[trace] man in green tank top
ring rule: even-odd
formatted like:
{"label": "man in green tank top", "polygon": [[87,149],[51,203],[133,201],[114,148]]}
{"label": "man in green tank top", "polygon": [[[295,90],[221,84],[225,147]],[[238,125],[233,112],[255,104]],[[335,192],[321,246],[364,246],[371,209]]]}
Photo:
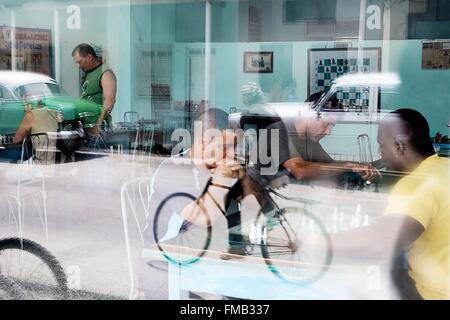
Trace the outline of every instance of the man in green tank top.
{"label": "man in green tank top", "polygon": [[102,106],[102,111],[96,120],[96,124],[88,133],[96,135],[100,133],[101,126],[105,120],[107,127],[111,126],[111,118],[110,114],[114,106],[116,99],[117,84],[114,72],[107,66],[100,61],[94,50],[90,45],[83,43],[74,48],[72,55],[74,60],[77,65],[85,74],[84,83],[83,81],[82,88],[81,99],[92,101]]}

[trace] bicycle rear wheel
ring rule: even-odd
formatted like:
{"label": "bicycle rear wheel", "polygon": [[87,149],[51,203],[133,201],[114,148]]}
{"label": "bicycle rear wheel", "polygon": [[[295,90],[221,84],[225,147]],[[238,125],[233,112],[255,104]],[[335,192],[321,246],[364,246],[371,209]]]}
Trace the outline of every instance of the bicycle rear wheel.
{"label": "bicycle rear wheel", "polygon": [[261,212],[257,215],[256,225],[266,230],[261,233],[265,235],[260,244],[263,257],[270,270],[277,276],[282,279],[296,284],[305,285],[313,282],[317,280],[325,274],[332,260],[332,253],[331,238],[322,224],[315,216],[303,208],[297,207],[287,207],[280,210],[278,217],[269,217]]}
{"label": "bicycle rear wheel", "polygon": [[68,292],[66,276],[62,267],[53,255],[40,245],[28,239],[10,238],[0,239],[0,296],[18,299],[66,299]]}
{"label": "bicycle rear wheel", "polygon": [[154,218],[153,231],[155,242],[158,248],[166,259],[170,262],[178,264],[189,264],[197,262],[205,253],[210,243],[212,230],[210,217],[199,200],[187,193],[175,193],[165,198],[159,205]]}

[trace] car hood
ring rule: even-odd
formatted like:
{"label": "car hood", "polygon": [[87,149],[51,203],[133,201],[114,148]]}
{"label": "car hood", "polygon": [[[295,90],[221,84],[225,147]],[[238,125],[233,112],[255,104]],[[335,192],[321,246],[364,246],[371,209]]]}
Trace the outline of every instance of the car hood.
{"label": "car hood", "polygon": [[61,111],[63,116],[64,121],[79,119],[79,114],[82,113],[87,112],[91,113],[96,116],[100,115],[102,108],[101,106],[93,102],[72,97],[68,96],[54,96],[50,97],[45,97],[40,99],[43,105],[51,109]]}
{"label": "car hood", "polygon": [[[67,121],[80,120],[80,114],[87,112],[91,114],[89,117],[97,119],[101,112],[102,108],[101,106],[93,102],[67,96],[52,96],[50,97],[43,97],[30,99],[29,103],[31,107],[35,107],[40,104],[50,109],[60,111],[63,116],[63,121]],[[24,114],[24,102],[21,100],[13,100],[15,101],[0,102],[0,134],[14,134],[22,121]]]}

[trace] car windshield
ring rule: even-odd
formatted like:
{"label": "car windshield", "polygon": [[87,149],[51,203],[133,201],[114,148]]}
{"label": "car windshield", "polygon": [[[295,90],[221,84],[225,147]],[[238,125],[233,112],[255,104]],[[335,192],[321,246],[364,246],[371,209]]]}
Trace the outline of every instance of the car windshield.
{"label": "car windshield", "polygon": [[44,83],[31,83],[22,85],[16,88],[14,92],[17,97],[26,98],[31,98],[51,96],[60,95],[61,91],[60,87],[56,84],[52,83],[48,83],[42,82]]}

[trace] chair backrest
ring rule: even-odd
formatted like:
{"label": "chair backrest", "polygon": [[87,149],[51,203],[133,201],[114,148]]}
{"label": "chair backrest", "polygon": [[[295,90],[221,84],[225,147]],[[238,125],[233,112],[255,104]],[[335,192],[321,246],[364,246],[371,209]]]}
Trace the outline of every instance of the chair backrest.
{"label": "chair backrest", "polygon": [[137,123],[139,120],[139,113],[135,111],[128,111],[124,113],[124,122],[127,123]]}
{"label": "chair backrest", "polygon": [[129,297],[131,300],[134,296],[135,283],[133,262],[131,254],[129,220],[130,216],[135,223],[134,225],[137,229],[139,237],[142,241],[142,246],[144,242],[143,230],[148,220],[149,214],[152,177],[139,177],[128,181],[123,184],[121,190],[121,207],[127,256],[130,280],[130,290]]}
{"label": "chair backrest", "polygon": [[57,137],[56,133],[51,133],[43,132],[41,133],[36,133],[28,135],[22,142],[21,161],[19,162],[23,163],[27,161],[34,164],[46,165],[55,163],[56,155],[58,151],[56,147]]}
{"label": "chair backrest", "polygon": [[358,135],[357,140],[359,151],[360,162],[364,164],[370,164],[373,162],[373,158],[370,140],[369,136],[366,134],[360,134],[362,135]]}

